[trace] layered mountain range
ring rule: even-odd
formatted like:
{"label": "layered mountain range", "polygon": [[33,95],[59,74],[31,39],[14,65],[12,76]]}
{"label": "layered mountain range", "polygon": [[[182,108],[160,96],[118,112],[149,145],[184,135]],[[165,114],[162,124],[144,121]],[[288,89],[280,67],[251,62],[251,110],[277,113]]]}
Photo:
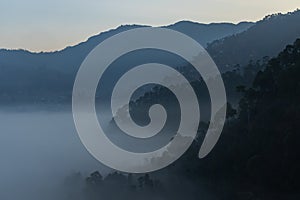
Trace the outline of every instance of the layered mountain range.
{"label": "layered mountain range", "polygon": [[[87,55],[93,48],[106,39],[120,32],[145,26],[139,25],[126,25],[101,33],[90,38],[86,41],[74,46],[68,47],[60,51],[35,53],[24,50],[14,50],[0,49],[0,103],[3,105],[22,102],[30,104],[36,104],[41,102],[52,103],[60,103],[70,102],[71,93],[76,73],[82,62]],[[285,14],[277,14],[268,16],[260,21],[254,23],[250,22],[242,22],[238,24],[222,23],[204,24],[187,21],[183,21],[164,27],[181,32],[193,38],[205,47],[218,66],[221,72],[225,73],[234,69],[238,64],[243,68],[251,60],[255,61],[264,57],[272,57],[279,53],[287,45],[293,43],[296,39],[300,37],[300,10],[294,12]]]}

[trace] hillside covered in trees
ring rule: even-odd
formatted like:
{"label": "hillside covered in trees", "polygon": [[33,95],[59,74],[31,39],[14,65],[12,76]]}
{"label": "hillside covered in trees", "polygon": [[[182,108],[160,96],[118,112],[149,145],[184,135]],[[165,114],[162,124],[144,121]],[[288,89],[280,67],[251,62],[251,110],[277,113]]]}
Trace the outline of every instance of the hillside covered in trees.
{"label": "hillside covered in trees", "polygon": [[[86,178],[79,174],[75,174],[69,177],[65,183],[70,189],[67,196],[71,199],[168,199],[198,199],[259,200],[295,200],[300,198],[300,148],[299,122],[300,115],[300,39],[296,39],[293,45],[289,45],[276,57],[268,61],[262,70],[257,73],[250,87],[241,86],[237,87],[242,97],[236,110],[229,107],[227,114],[227,120],[221,138],[213,151],[205,159],[198,159],[197,155],[207,124],[202,122],[198,131],[198,137],[186,154],[169,167],[157,172],[143,175],[122,174],[115,172],[103,178],[99,172],[95,172]],[[77,188],[74,194],[74,187]],[[117,194],[114,190],[118,189]]]}
{"label": "hillside covered in trees", "polygon": [[291,44],[295,39],[300,37],[300,27],[299,23],[300,19],[300,10],[298,10],[285,14],[275,14],[266,16],[265,18],[259,21],[253,26],[241,33],[226,37],[208,44],[207,50],[221,70],[225,71],[232,70],[237,63],[242,66],[246,65],[251,60],[255,61],[266,56],[271,57],[276,56],[287,44]]}

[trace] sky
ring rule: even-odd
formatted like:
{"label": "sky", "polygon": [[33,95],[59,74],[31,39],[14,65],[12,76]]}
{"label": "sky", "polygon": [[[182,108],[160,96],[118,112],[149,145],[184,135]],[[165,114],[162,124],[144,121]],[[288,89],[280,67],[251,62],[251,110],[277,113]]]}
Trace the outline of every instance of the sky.
{"label": "sky", "polygon": [[181,20],[189,20],[202,23],[223,22],[230,22],[237,23],[241,21],[256,21],[261,19],[266,15],[280,12],[284,13],[295,10],[300,7],[300,0],[0,0],[0,48],[15,49],[26,49],[34,52],[59,50],[86,40],[91,36],[109,29],[115,28],[122,24],[140,24],[158,26],[171,24]]}

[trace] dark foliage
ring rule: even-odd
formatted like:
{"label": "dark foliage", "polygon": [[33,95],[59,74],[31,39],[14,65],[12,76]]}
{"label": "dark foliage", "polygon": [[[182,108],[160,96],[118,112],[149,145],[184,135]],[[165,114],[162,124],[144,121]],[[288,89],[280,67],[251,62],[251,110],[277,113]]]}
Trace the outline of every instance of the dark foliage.
{"label": "dark foliage", "polygon": [[[242,95],[237,111],[228,105],[227,121],[221,137],[215,148],[206,158],[199,160],[197,154],[207,126],[206,122],[201,124],[199,131],[199,136],[185,155],[167,168],[149,175],[124,175],[117,173],[110,174],[103,179],[97,171],[86,179],[86,199],[111,199],[126,198],[133,199],[138,198],[147,199],[197,199],[202,198],[207,199],[256,200],[260,199],[267,200],[289,200],[300,199],[300,137],[299,133],[300,109],[300,38],[293,45],[289,45],[277,57],[270,60],[266,65],[265,69],[258,72],[251,87],[237,87]],[[160,181],[150,178],[152,176],[159,177]],[[210,197],[207,192],[213,193]],[[117,190],[116,194],[111,190]]]}

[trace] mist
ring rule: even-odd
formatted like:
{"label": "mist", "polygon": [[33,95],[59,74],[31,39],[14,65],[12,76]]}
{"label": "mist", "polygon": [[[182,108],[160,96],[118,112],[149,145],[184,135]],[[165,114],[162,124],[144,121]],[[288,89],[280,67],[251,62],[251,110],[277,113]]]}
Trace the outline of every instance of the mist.
{"label": "mist", "polygon": [[95,170],[99,170],[105,174],[111,170],[103,165],[102,165],[89,154],[81,143],[74,126],[71,112],[56,112],[46,111],[24,112],[0,112],[1,129],[0,140],[0,155],[1,159],[0,172],[0,200],[10,199],[19,200],[29,199],[33,200],[38,199],[62,199],[63,195],[63,191],[62,184],[65,178],[71,174],[79,171],[84,174],[88,174]]}

